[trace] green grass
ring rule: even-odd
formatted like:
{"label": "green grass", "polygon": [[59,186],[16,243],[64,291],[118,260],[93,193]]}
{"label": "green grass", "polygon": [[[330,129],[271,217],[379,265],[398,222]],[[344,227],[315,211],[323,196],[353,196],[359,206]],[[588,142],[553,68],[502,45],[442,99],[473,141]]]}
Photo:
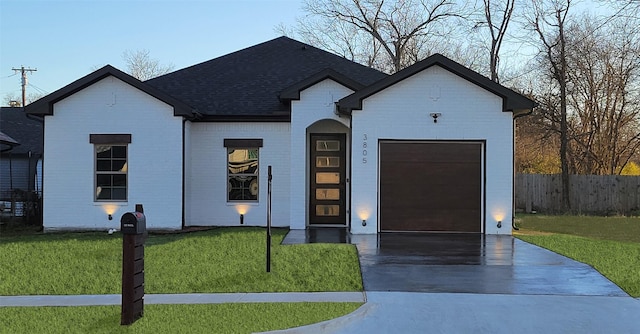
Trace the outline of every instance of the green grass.
{"label": "green grass", "polygon": [[[356,249],[353,245],[318,244],[285,246],[280,244],[287,230],[273,229],[271,273],[266,273],[265,252],[265,230],[260,228],[221,228],[213,230],[182,234],[149,235],[145,245],[145,293],[333,291],[362,291],[362,284]],[[145,316],[129,327],[120,326],[120,306],[69,307],[0,307],[0,333],[246,333],[289,328],[331,319],[354,311],[361,303],[252,303],[248,304],[186,305],[145,305]],[[59,233],[45,234],[20,231],[0,234],[0,295],[67,294],[117,294],[121,292],[122,235],[102,233]]]}
{"label": "green grass", "polygon": [[179,305],[145,305],[145,313],[143,317],[130,326],[120,326],[120,306],[69,307],[0,307],[0,333],[162,333],[248,333],[289,328],[318,322],[338,317],[351,312],[362,304],[356,303],[259,303],[255,304]]}
{"label": "green grass", "polygon": [[540,246],[592,266],[632,296],[640,298],[640,218],[612,217],[552,216],[526,215],[518,218],[521,230],[515,236],[521,239]]}
{"label": "green grass", "polygon": [[587,216],[557,216],[535,215],[518,215],[517,225],[529,231],[535,231],[576,235],[588,238],[640,243],[640,217],[609,217]]}
{"label": "green grass", "polygon": [[[273,229],[271,274],[265,271],[265,230],[261,228],[221,228],[212,230],[185,234],[150,235],[145,244],[145,293],[237,292],[343,291],[362,291],[362,283],[356,249],[353,245],[319,244],[284,246],[280,244],[287,230]],[[0,295],[69,294],[109,294],[120,293],[121,285],[122,238],[121,234],[93,233],[61,233],[0,237]]]}

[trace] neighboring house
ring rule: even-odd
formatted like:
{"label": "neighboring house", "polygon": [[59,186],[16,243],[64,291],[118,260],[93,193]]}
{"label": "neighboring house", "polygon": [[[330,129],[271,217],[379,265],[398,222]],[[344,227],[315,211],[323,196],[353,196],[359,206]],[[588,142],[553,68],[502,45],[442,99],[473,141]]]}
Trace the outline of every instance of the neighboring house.
{"label": "neighboring house", "polygon": [[301,229],[311,226],[347,226],[352,233],[376,233],[380,231],[438,231],[510,234],[513,211],[513,117],[531,111],[534,102],[440,55],[434,55],[402,71],[390,76],[289,38],[282,37],[150,80],[143,83],[108,65],[25,107],[28,113],[45,117],[44,226],[47,230],[71,228],[96,229],[118,228],[120,215],[143,203],[149,229],[174,229],[202,225],[234,226],[241,225],[262,226],[266,225],[268,166],[272,166],[272,225]]}
{"label": "neighboring house", "polygon": [[[42,119],[27,115],[21,107],[0,107],[0,205],[3,214],[22,217],[30,213],[35,216],[36,212],[28,212],[27,208],[32,209],[36,208],[38,200],[41,196],[42,184],[43,125]],[[25,206],[25,202],[32,202],[36,202]]]}

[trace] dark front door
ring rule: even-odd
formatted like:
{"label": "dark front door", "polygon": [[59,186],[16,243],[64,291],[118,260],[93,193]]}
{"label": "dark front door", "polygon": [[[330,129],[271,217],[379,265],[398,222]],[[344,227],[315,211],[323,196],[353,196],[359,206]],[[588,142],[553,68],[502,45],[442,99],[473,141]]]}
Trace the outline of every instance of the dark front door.
{"label": "dark front door", "polygon": [[345,134],[312,134],[310,138],[311,143],[310,166],[310,193],[309,224],[316,225],[346,225],[345,191],[346,169],[345,138]]}

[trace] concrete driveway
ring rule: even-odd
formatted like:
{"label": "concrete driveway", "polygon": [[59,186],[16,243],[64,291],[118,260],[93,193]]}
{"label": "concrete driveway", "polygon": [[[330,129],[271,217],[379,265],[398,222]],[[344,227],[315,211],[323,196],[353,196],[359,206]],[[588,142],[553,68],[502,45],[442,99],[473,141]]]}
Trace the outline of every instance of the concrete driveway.
{"label": "concrete driveway", "polygon": [[351,235],[351,242],[357,245],[359,255],[365,291],[441,292],[456,293],[543,295],[628,296],[625,292],[588,265],[577,262],[542,248],[524,242],[511,236],[471,234],[443,234],[383,233],[376,236]]}

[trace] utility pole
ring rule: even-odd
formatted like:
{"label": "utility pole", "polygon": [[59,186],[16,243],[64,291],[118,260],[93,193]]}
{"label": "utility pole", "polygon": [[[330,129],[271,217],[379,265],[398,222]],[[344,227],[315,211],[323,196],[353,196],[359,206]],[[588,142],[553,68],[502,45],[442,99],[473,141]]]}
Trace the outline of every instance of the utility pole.
{"label": "utility pole", "polygon": [[12,68],[12,70],[17,72],[19,71],[21,72],[21,76],[22,96],[22,107],[24,107],[26,103],[26,86],[28,82],[27,77],[27,72],[33,72],[38,70],[36,69],[26,68],[22,65],[21,68]]}

